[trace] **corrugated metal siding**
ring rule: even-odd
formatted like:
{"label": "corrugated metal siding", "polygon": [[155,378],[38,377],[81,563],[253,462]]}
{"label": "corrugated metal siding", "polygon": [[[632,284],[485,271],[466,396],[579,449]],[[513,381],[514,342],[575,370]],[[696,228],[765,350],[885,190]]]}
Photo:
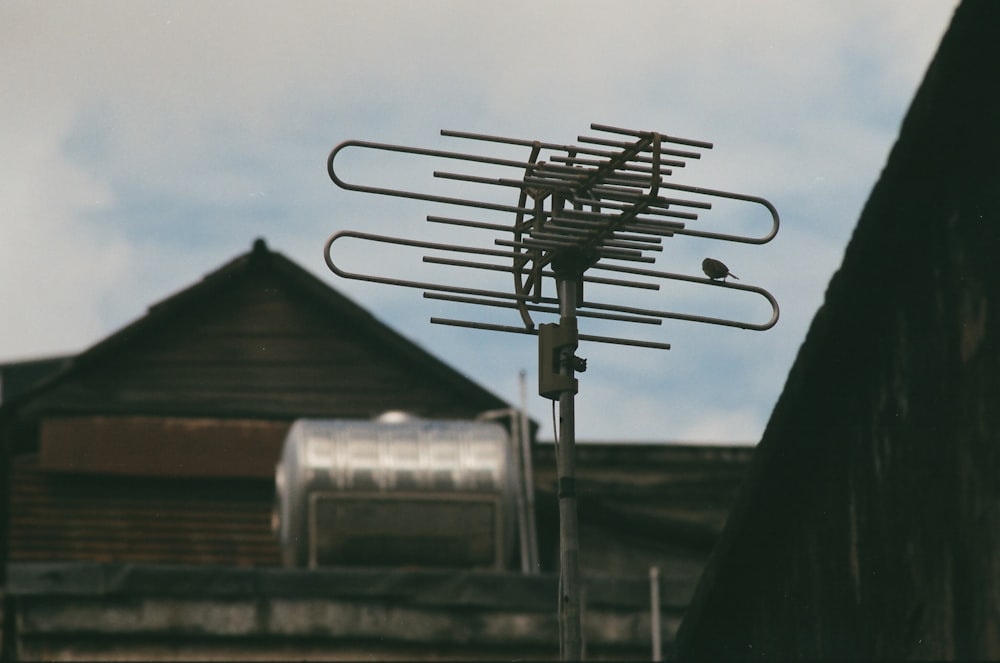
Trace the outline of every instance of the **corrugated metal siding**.
{"label": "corrugated metal siding", "polygon": [[279,565],[278,544],[270,529],[274,482],[262,480],[188,479],[158,479],[46,473],[39,468],[37,456],[21,456],[11,464],[10,561],[106,561],[249,566]]}

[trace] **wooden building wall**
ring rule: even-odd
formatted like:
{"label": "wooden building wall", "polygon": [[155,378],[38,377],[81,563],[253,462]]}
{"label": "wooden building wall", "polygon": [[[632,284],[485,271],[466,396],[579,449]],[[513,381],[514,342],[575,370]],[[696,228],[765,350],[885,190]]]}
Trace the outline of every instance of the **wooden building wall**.
{"label": "wooden building wall", "polygon": [[371,418],[387,410],[404,410],[429,418],[472,418],[484,411],[506,407],[505,403],[373,318],[364,310],[258,240],[253,248],[190,287],[151,307],[144,317],[67,362],[62,371],[4,403],[0,418],[3,447],[13,460],[6,464],[6,523],[9,560],[102,560],[244,565],[277,564],[277,543],[270,530],[274,470],[288,426],[297,417]]}
{"label": "wooden building wall", "polygon": [[497,399],[465,391],[441,378],[402,344],[392,344],[372,333],[372,321],[360,320],[348,310],[331,308],[286,283],[272,269],[248,270],[181,305],[170,304],[169,317],[153,307],[149,317],[164,317],[133,338],[123,339],[113,350],[86,364],[43,396],[36,407],[58,413],[89,412],[93,413],[172,414],[292,419],[303,416],[372,417],[390,408],[439,417],[472,416],[485,409],[502,405]]}
{"label": "wooden building wall", "polygon": [[[11,488],[14,497],[9,546],[11,561],[89,560],[270,566],[278,564],[277,540],[271,532],[273,469],[284,435],[282,427],[262,429],[256,458],[244,458],[239,466],[226,466],[199,455],[183,466],[149,467],[119,455],[75,470],[41,454],[22,455],[15,460]],[[664,577],[693,582],[704,565],[725,522],[752,456],[753,448],[602,444],[583,444],[578,447],[577,474],[580,489],[581,567],[585,573],[642,576],[653,564],[660,567]],[[542,571],[554,571],[557,566],[558,508],[554,490],[556,467],[551,445],[535,446],[534,476]],[[269,453],[265,443],[268,433],[274,441]],[[80,423],[75,418],[64,425]]]}
{"label": "wooden building wall", "polygon": [[[10,508],[5,551],[12,568],[48,583],[53,567],[92,578],[95,561],[111,575],[146,570],[196,588],[202,570],[247,571],[248,590],[237,597],[194,597],[189,604],[222,614],[224,632],[234,600],[256,616],[246,631],[221,633],[220,649],[197,650],[199,637],[214,642],[219,633],[197,619],[181,625],[171,581],[126,599],[111,591],[80,599],[65,596],[71,583],[18,593],[5,621],[12,642],[52,658],[79,651],[85,641],[105,652],[143,657],[153,651],[128,646],[142,640],[169,658],[180,645],[197,656],[237,651],[248,658],[267,637],[299,658],[303,639],[331,637],[325,630],[310,631],[320,620],[337,638],[371,647],[389,632],[412,654],[430,640],[451,643],[456,632],[464,653],[495,657],[496,646],[464,645],[484,629],[508,645],[513,656],[552,650],[554,621],[553,574],[529,577],[531,600],[502,607],[499,623],[461,606],[429,614],[438,632],[415,635],[409,615],[394,633],[397,597],[389,588],[373,586],[371,596],[345,606],[323,597],[293,595],[261,600],[255,583],[278,571],[278,543],[271,530],[273,471],[288,424],[300,416],[368,418],[388,409],[405,409],[427,417],[470,417],[506,404],[376,322],[372,317],[278,255],[260,247],[151,309],[145,317],[74,359],[59,376],[0,411],[4,441],[14,453],[9,471]],[[580,447],[578,458],[583,571],[593,585],[588,597],[591,651],[617,652],[631,658],[648,650],[648,568],[661,567],[664,639],[669,642],[738,487],[752,450],[602,444]],[[555,460],[550,446],[536,446],[535,481],[544,573],[556,568]],[[291,607],[295,623],[273,626],[268,619]],[[487,582],[510,586],[521,574],[484,575]],[[358,625],[374,613],[389,621],[366,629]],[[346,621],[314,617],[343,609]],[[444,572],[446,590],[462,575]],[[159,615],[137,626],[131,615]],[[396,570],[421,582],[422,573]]]}

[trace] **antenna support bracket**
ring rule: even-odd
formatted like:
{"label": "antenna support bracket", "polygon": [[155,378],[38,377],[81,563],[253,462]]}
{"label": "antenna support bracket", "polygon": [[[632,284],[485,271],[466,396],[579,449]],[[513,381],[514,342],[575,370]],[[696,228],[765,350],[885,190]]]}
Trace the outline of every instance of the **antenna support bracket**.
{"label": "antenna support bracket", "polygon": [[578,381],[574,376],[574,371],[586,371],[586,360],[576,356],[574,352],[578,346],[579,337],[575,318],[568,319],[563,318],[561,324],[540,324],[538,328],[539,350],[539,395],[552,400],[558,400],[562,393],[569,392],[576,394],[578,390]]}

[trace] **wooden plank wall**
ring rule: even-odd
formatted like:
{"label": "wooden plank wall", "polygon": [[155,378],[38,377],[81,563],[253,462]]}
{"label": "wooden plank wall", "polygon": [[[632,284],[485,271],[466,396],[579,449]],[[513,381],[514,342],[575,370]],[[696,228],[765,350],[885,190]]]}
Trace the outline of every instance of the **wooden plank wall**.
{"label": "wooden plank wall", "polygon": [[389,345],[377,339],[356,320],[338,318],[336,312],[305,297],[270,274],[251,272],[236,278],[233,286],[173,311],[171,317],[115,351],[113,356],[67,380],[46,396],[40,406],[46,411],[139,414],[184,413],[190,416],[297,417],[308,416],[373,417],[388,409],[404,409],[426,416],[472,416],[498,403],[473,402],[469,394],[435,377]]}

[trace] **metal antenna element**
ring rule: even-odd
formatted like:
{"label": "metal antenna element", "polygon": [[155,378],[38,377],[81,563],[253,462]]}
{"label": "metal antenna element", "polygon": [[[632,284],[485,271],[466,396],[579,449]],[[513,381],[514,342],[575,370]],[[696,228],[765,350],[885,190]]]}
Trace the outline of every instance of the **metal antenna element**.
{"label": "metal antenna element", "polygon": [[[713,147],[709,142],[592,123],[596,136],[577,136],[578,144],[567,145],[447,130],[440,131],[443,136],[492,146],[495,151],[525,151],[522,157],[439,150],[354,140],[336,145],[326,162],[330,178],[343,189],[465,208],[476,218],[428,215],[427,222],[464,228],[463,234],[489,235],[471,246],[349,230],[333,233],[323,249],[328,268],[343,278],[421,289],[427,299],[513,311],[517,324],[433,317],[431,323],[539,336],[539,394],[559,403],[559,424],[556,433],[560,516],[560,653],[565,660],[579,659],[582,649],[580,588],[577,577],[578,546],[575,483],[575,442],[573,398],[579,388],[575,373],[586,371],[586,360],[574,355],[580,340],[669,350],[669,343],[618,334],[586,334],[578,332],[578,316],[615,325],[661,325],[666,318],[764,331],[774,326],[780,314],[776,299],[764,288],[728,282],[709,269],[707,278],[652,269],[653,254],[663,251],[663,239],[681,236],[759,245],[773,240],[779,229],[779,216],[773,204],[760,197],[670,182],[671,174]],[[488,187],[494,198],[471,198],[346,181],[335,169],[337,157],[351,150],[392,153],[460,163],[464,172],[433,170],[433,176],[454,186]],[[705,285],[758,295],[768,302],[772,315],[765,321],[740,320],[626,304],[622,289],[658,291],[664,281]],[[334,245],[364,243],[343,255],[374,255],[369,249],[379,245],[423,252],[422,262],[453,270],[452,281],[441,283],[354,271],[333,260]],[[763,207],[770,222],[766,232],[751,236],[696,227],[700,213],[723,201]],[[478,287],[483,275],[505,274],[509,287]],[[558,322],[535,323],[535,316],[557,316]],[[599,294],[592,299],[583,296],[586,283]]]}

